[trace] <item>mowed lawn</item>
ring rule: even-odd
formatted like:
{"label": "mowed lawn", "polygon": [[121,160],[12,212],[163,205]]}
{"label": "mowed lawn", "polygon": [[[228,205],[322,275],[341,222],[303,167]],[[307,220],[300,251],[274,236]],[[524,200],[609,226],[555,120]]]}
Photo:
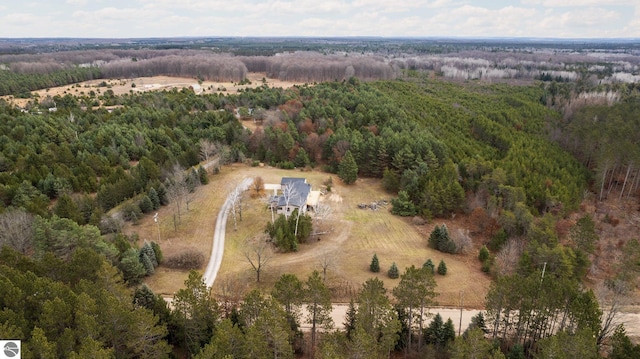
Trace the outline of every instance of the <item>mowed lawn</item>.
{"label": "mowed lawn", "polygon": [[[199,188],[196,200],[190,204],[190,211],[182,215],[177,231],[173,227],[173,207],[164,207],[159,211],[161,237],[160,244],[166,257],[186,249],[196,249],[208,258],[211,250],[214,226],[219,209],[231,188],[245,177],[262,177],[266,183],[279,183],[282,176],[306,178],[315,191],[331,176],[333,181],[332,191],[321,197],[321,201],[332,208],[332,214],[323,224],[320,230],[325,233],[300,246],[297,253],[274,253],[261,277],[261,283],[256,283],[256,276],[245,256],[246,240],[262,233],[271,216],[263,199],[264,195],[252,196],[246,192],[242,220],[235,231],[232,219],[228,220],[224,259],[212,292],[222,294],[231,290],[246,291],[256,287],[268,291],[282,273],[294,273],[303,281],[315,269],[322,273],[323,263],[327,263],[327,282],[334,295],[334,301],[347,301],[369,277],[379,277],[390,291],[400,281],[387,278],[387,271],[394,261],[402,273],[410,265],[421,266],[429,258],[437,265],[443,258],[449,271],[446,276],[436,275],[438,303],[445,306],[460,306],[461,293],[465,307],[482,307],[491,279],[481,272],[477,254],[478,245],[467,255],[448,255],[427,247],[427,237],[435,225],[445,223],[453,234],[461,222],[435,219],[432,223],[421,226],[412,225],[411,219],[394,216],[389,212],[391,203],[376,210],[358,208],[358,204],[384,200],[389,201],[393,197],[384,191],[378,179],[359,179],[351,186],[343,185],[336,175],[316,171],[282,170],[266,167],[251,167],[237,164],[222,168],[220,174],[210,176],[210,183]],[[158,294],[171,295],[181,288],[188,272],[171,270],[161,266],[146,282]],[[151,216],[146,216],[139,225],[126,228],[129,233],[138,232],[141,240],[158,238],[157,228]],[[378,274],[368,271],[373,254],[378,254],[381,270]]]}

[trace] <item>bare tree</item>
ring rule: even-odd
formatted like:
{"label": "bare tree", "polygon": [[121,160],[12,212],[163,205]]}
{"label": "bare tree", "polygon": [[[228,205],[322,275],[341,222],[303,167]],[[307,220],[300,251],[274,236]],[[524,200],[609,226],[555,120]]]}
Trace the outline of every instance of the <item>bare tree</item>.
{"label": "bare tree", "polygon": [[182,167],[177,163],[175,163],[167,177],[165,182],[165,186],[167,189],[167,196],[174,209],[174,229],[177,230],[177,226],[181,221],[181,206],[183,200],[188,204],[189,200],[186,198],[189,194],[187,182],[188,175]]}
{"label": "bare tree", "polygon": [[472,246],[472,241],[469,235],[469,230],[467,229],[458,228],[458,230],[450,237],[455,244],[458,252],[463,253],[468,253]]}
{"label": "bare tree", "polygon": [[247,282],[243,280],[237,275],[228,275],[216,282],[220,284],[219,291],[216,295],[227,316],[231,315],[232,310],[234,307],[238,307],[247,290]]}
{"label": "bare tree", "polygon": [[230,202],[230,206],[227,213],[231,214],[232,218],[234,222],[234,230],[238,230],[237,229],[238,216],[240,221],[242,220],[243,195],[244,191],[240,184],[239,184],[229,191],[228,198]]}
{"label": "bare tree", "polygon": [[335,263],[334,260],[334,256],[328,252],[324,252],[320,258],[319,263],[322,269],[323,277],[323,281],[327,282],[326,281],[326,278],[328,270],[333,267]]}
{"label": "bare tree", "polygon": [[260,283],[260,275],[265,268],[272,257],[273,253],[271,246],[267,243],[265,234],[262,234],[255,238],[247,241],[243,254],[256,273],[257,282]]}
{"label": "bare tree", "polygon": [[[288,208],[292,201],[298,199],[299,195],[294,185],[292,184],[286,184],[282,186],[282,196],[284,200],[285,206]],[[285,212],[285,217],[289,217],[290,214],[286,211]]]}
{"label": "bare tree", "polygon": [[34,216],[26,212],[22,209],[15,209],[0,214],[0,248],[6,245],[23,254],[27,254],[33,246],[33,228]]}
{"label": "bare tree", "polygon": [[628,296],[629,286],[627,282],[619,280],[613,280],[609,283],[599,285],[596,289],[596,295],[601,308],[603,309],[601,321],[602,323],[601,329],[597,336],[597,344],[600,345],[604,340],[606,338],[611,335],[620,323],[619,317],[620,313],[620,307],[628,301]]}
{"label": "bare tree", "polygon": [[495,264],[498,275],[509,275],[514,273],[517,267],[518,261],[525,247],[525,243],[522,239],[514,238],[506,242],[498,253],[495,258]]}
{"label": "bare tree", "polygon": [[263,197],[264,204],[265,202],[267,206],[268,206],[271,213],[272,224],[273,223],[275,222],[275,209],[277,205],[277,202],[274,202],[274,199],[268,194]]}
{"label": "bare tree", "polygon": [[227,197],[230,202],[230,206],[228,208],[228,212],[231,216],[233,220],[234,226],[234,230],[238,231],[237,230],[237,216],[238,210],[237,210],[240,194],[237,187],[235,187],[229,191],[228,197]]}
{"label": "bare tree", "polygon": [[210,156],[217,154],[219,150],[219,144],[217,143],[211,142],[210,140],[206,139],[202,139],[199,141],[200,151],[199,153],[201,158],[202,159],[207,163],[209,162]]}
{"label": "bare tree", "polygon": [[317,235],[323,233],[323,225],[326,220],[331,216],[332,212],[332,208],[328,205],[324,203],[318,203],[315,208],[314,215],[312,219],[314,223],[314,231],[311,235]]}

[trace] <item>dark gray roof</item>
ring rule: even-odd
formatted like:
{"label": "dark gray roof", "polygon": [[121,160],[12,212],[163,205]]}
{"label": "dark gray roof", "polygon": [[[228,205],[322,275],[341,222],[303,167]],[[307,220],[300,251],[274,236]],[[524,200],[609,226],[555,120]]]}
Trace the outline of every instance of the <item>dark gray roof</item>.
{"label": "dark gray roof", "polygon": [[[306,204],[307,198],[311,190],[311,184],[306,183],[306,179],[302,178],[283,177],[281,181],[281,185],[284,190],[284,186],[293,186],[293,192],[294,196],[289,199],[289,205],[299,207],[301,207]],[[281,195],[282,196],[278,196],[278,206],[285,206],[286,202],[285,197]]]}

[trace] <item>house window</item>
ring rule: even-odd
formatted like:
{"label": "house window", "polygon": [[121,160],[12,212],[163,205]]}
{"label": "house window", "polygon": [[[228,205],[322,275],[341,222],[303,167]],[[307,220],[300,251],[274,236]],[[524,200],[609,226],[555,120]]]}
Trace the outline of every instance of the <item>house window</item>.
{"label": "house window", "polygon": [[289,207],[287,207],[287,212],[290,212],[291,208]]}

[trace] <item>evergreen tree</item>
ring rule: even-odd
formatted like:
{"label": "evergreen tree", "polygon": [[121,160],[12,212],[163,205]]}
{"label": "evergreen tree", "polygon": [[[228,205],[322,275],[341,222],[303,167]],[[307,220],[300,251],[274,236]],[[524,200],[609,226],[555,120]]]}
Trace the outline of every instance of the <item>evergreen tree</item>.
{"label": "evergreen tree", "polygon": [[393,279],[397,279],[399,276],[399,271],[394,261],[388,271],[388,274],[389,278]]}
{"label": "evergreen tree", "polygon": [[208,176],[206,169],[203,166],[199,166],[197,171],[198,177],[200,184],[205,185],[209,183]]}
{"label": "evergreen tree", "polygon": [[152,205],[152,208],[155,210],[159,208],[161,204],[160,201],[158,194],[154,188],[152,187],[151,187],[148,192],[148,196],[151,201]]}
{"label": "evergreen tree", "polygon": [[638,344],[634,345],[626,334],[626,332],[622,324],[615,329],[614,333],[611,338],[611,351],[608,358],[613,359],[629,359],[640,358],[640,345]]}
{"label": "evergreen tree", "polygon": [[488,333],[488,329],[486,327],[485,319],[483,314],[484,313],[480,312],[479,313],[471,318],[471,321],[469,326],[465,332],[465,334],[470,330],[474,328],[477,328],[483,331],[485,334]]}
{"label": "evergreen tree", "polygon": [[357,310],[353,298],[351,298],[348,309],[345,316],[345,322],[343,323],[345,330],[346,335],[349,340],[353,339],[351,336],[356,327],[356,316]]}
{"label": "evergreen tree", "polygon": [[145,284],[143,284],[135,290],[134,296],[133,300],[135,305],[149,309],[151,309],[155,306],[156,296],[154,292]]}
{"label": "evergreen tree", "polygon": [[318,327],[322,328],[325,332],[333,326],[333,321],[331,317],[331,312],[332,308],[331,303],[331,293],[324,283],[318,271],[313,271],[305,283],[304,288],[304,301],[306,302],[307,316],[307,323],[311,325],[311,340],[312,348],[315,348],[316,340],[316,332]]}
{"label": "evergreen tree", "polygon": [[431,259],[427,259],[427,261],[423,264],[422,268],[426,269],[431,275],[435,274],[435,265],[432,261]]}
{"label": "evergreen tree", "polygon": [[441,226],[436,226],[430,235],[429,240],[429,246],[442,252],[448,253],[452,253],[452,254],[456,252],[456,246],[454,242],[450,238],[446,225],[442,224]]}
{"label": "evergreen tree", "polygon": [[380,270],[379,260],[378,259],[377,254],[374,254],[371,261],[370,266],[370,270],[371,272],[378,273]]}
{"label": "evergreen tree", "polygon": [[358,172],[358,168],[352,153],[348,150],[345,154],[340,163],[338,167],[338,177],[343,180],[345,184],[351,184],[356,181]]}
{"label": "evergreen tree", "polygon": [[593,253],[595,244],[598,239],[593,218],[589,214],[585,214],[585,215],[579,218],[575,226],[571,228],[571,237],[577,248],[587,253]]}
{"label": "evergreen tree", "polygon": [[158,266],[158,261],[154,250],[151,243],[146,241],[145,242],[140,250],[141,255],[144,254],[148,257],[153,265],[154,268]]}
{"label": "evergreen tree", "polygon": [[82,215],[79,210],[77,205],[69,195],[63,193],[58,199],[56,204],[54,208],[54,212],[58,217],[63,218],[67,218],[72,220],[78,223],[82,223]]}
{"label": "evergreen tree", "polygon": [[124,278],[130,285],[134,285],[139,284],[146,273],[146,270],[144,266],[140,261],[139,256],[139,251],[134,248],[129,248],[123,255],[118,266],[122,272]]}
{"label": "evergreen tree", "polygon": [[154,252],[156,260],[158,264],[162,264],[163,260],[163,254],[161,249],[158,243],[154,241],[151,241],[150,245]]}
{"label": "evergreen tree", "polygon": [[443,259],[442,259],[439,264],[437,270],[438,274],[442,275],[446,275],[447,273],[447,267]]}
{"label": "evergreen tree", "polygon": [[140,257],[140,261],[143,265],[147,276],[154,274],[155,270],[150,258],[148,257],[146,253],[141,252]]}
{"label": "evergreen tree", "polygon": [[308,155],[305,149],[304,148],[300,148],[296,155],[296,156],[294,160],[294,165],[299,168],[303,168],[307,167],[310,163],[310,160]]}
{"label": "evergreen tree", "polygon": [[169,204],[169,200],[166,187],[165,188],[164,184],[160,184],[158,187],[157,192],[157,197],[158,195],[160,205],[164,206]]}
{"label": "evergreen tree", "polygon": [[382,178],[383,187],[389,192],[397,192],[400,186],[400,180],[398,175],[394,170],[387,168],[385,168],[383,174],[383,180]]}
{"label": "evergreen tree", "polygon": [[427,328],[424,332],[425,341],[426,343],[435,345],[437,349],[442,349],[446,347],[448,343],[455,339],[455,332],[453,324],[450,317],[446,323],[443,320],[439,312],[434,318]]}
{"label": "evergreen tree", "polygon": [[417,214],[416,208],[413,202],[409,198],[409,196],[407,192],[403,190],[398,193],[398,198],[392,200],[391,202],[393,206],[391,211],[393,215],[404,216],[413,216]]}
{"label": "evergreen tree", "polygon": [[146,196],[143,196],[139,203],[139,207],[142,212],[142,213],[146,214],[152,212],[154,209],[153,203],[148,195],[144,195]]}

